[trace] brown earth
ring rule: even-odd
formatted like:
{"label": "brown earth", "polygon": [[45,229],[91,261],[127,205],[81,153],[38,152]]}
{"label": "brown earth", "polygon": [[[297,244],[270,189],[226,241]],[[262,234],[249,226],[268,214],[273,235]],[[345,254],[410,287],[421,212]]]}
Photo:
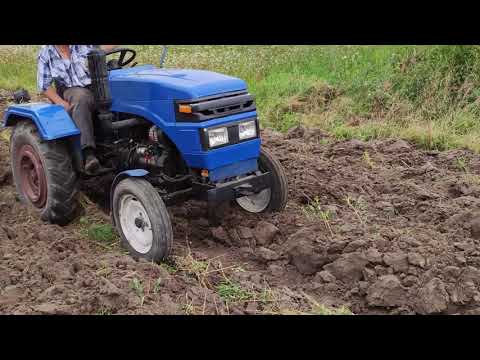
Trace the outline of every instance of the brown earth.
{"label": "brown earth", "polygon": [[[0,133],[0,313],[29,314],[33,313],[104,314],[217,314],[308,313],[318,311],[318,303],[334,309],[344,305],[356,314],[478,314],[480,310],[480,156],[467,151],[425,152],[402,140],[390,139],[366,143],[356,140],[336,142],[321,132],[297,128],[284,135],[265,130],[263,134],[264,145],[280,159],[288,174],[290,196],[286,211],[279,214],[257,216],[245,213],[234,207],[227,210],[222,227],[209,228],[204,203],[190,202],[170,209],[175,233],[175,247],[170,263],[161,265],[133,261],[116,243],[108,244],[91,238],[85,231],[86,224],[80,220],[63,228],[42,223],[17,201],[9,167],[8,146],[4,133]],[[86,217],[106,224],[109,216],[85,197]],[[105,201],[101,196],[109,185],[107,179],[100,185],[88,186],[90,199]]]}

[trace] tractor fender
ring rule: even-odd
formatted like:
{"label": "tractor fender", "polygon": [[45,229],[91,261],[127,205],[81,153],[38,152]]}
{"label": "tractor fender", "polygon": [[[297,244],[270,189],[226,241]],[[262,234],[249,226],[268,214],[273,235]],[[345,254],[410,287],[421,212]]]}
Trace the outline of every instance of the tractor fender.
{"label": "tractor fender", "polygon": [[19,120],[28,119],[34,122],[39,131],[40,136],[44,140],[53,140],[81,135],[79,130],[69,115],[62,106],[45,103],[28,103],[9,106],[5,112],[4,117],[4,127],[14,126]]}
{"label": "tractor fender", "polygon": [[114,191],[119,182],[124,179],[130,177],[144,177],[148,175],[150,173],[146,170],[142,169],[134,169],[130,170],[127,170],[120,173],[116,175],[116,176],[112,183],[110,191],[110,205],[112,220],[114,224],[113,207],[113,197]]}

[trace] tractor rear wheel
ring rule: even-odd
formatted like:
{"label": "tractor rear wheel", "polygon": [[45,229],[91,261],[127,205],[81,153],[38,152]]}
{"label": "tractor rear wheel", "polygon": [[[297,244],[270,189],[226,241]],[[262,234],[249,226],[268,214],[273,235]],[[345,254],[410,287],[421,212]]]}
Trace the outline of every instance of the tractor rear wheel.
{"label": "tractor rear wheel", "polygon": [[10,147],[12,170],[14,181],[20,201],[39,213],[42,220],[60,225],[66,225],[74,219],[78,213],[79,207],[77,199],[77,176],[72,165],[72,160],[66,142],[57,140],[49,141],[42,140],[35,125],[29,121],[21,121],[15,127],[12,133]]}
{"label": "tractor rear wheel", "polygon": [[121,237],[122,246],[127,249],[133,258],[137,259],[142,258],[149,261],[160,262],[166,259],[169,255],[171,251],[173,240],[173,231],[169,215],[166,207],[161,197],[152,185],[144,179],[140,178],[126,178],[118,183],[114,190],[112,208],[115,225]]}
{"label": "tractor rear wheel", "polygon": [[243,197],[236,199],[237,204],[243,209],[251,213],[274,212],[278,212],[283,211],[286,205],[288,196],[288,184],[284,169],[278,160],[268,151],[262,148],[259,159],[259,172],[261,173],[270,172],[272,176],[272,184],[271,188],[266,189],[257,194]]}

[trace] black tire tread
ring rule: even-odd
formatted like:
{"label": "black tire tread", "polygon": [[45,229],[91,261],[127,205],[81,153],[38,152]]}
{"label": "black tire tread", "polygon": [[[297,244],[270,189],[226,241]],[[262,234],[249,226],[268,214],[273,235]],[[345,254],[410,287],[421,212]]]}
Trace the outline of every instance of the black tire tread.
{"label": "black tire tread", "polygon": [[[35,125],[30,121],[20,121],[15,127],[12,133],[11,140],[11,151],[12,157],[14,147],[19,137],[26,137],[31,145],[38,150],[46,174],[48,189],[47,203],[41,211],[41,220],[64,226],[74,220],[79,211],[78,194],[78,178],[72,164],[72,159],[69,153],[65,141],[60,140],[46,141],[41,138]],[[15,183],[22,202],[29,203],[23,196],[16,179]],[[13,158],[12,161],[12,169],[15,179],[15,172]]]}
{"label": "black tire tread", "polygon": [[266,210],[270,212],[280,212],[284,210],[286,206],[288,199],[288,183],[286,175],[284,169],[280,163],[269,151],[262,147],[261,151],[259,161],[261,167],[265,167],[265,170],[271,171],[273,176],[273,184],[272,195],[270,203]]}

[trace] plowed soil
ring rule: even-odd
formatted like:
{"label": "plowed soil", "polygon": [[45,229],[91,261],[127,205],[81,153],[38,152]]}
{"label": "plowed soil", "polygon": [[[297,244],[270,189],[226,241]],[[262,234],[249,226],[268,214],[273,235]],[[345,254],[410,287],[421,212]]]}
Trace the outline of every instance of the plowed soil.
{"label": "plowed soil", "polygon": [[[106,243],[90,238],[84,221],[79,220],[64,228],[43,223],[17,200],[10,170],[7,132],[0,133],[0,314],[237,314],[318,313],[326,310],[318,304],[334,309],[344,306],[356,314],[480,314],[480,157],[467,151],[426,152],[402,140],[392,139],[369,142],[354,140],[336,142],[323,132],[297,128],[284,135],[265,130],[263,134],[264,146],[276,155],[287,171],[290,191],[286,212],[269,215],[250,215],[233,206],[226,210],[222,226],[214,229],[208,225],[205,205],[196,201],[170,208],[175,235],[175,248],[170,262],[160,265],[134,261],[120,248],[117,241]],[[109,179],[84,184],[85,217],[101,223],[109,223],[108,212],[102,206],[107,200],[104,195],[109,185]]]}

